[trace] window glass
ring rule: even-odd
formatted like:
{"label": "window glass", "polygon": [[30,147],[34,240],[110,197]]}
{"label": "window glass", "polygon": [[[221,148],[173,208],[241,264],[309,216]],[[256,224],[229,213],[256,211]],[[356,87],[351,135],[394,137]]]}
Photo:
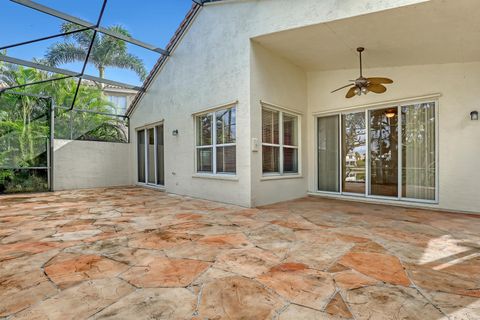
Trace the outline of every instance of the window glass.
{"label": "window glass", "polygon": [[343,149],[342,160],[342,173],[343,177],[342,182],[342,192],[365,194],[366,162],[366,131],[365,112],[357,112],[342,115],[342,145]]}
{"label": "window glass", "polygon": [[283,151],[284,169],[284,173],[298,173],[298,149],[294,148],[283,147]]}
{"label": "window glass", "polygon": [[127,100],[126,96],[118,96],[110,95],[112,96],[108,96],[108,100],[111,102],[113,106],[113,110],[112,110],[114,114],[125,114],[127,107]]}
{"label": "window glass", "polygon": [[297,116],[289,115],[284,113],[283,116],[283,134],[284,138],[283,143],[284,145],[293,146],[297,146],[298,144],[298,118]]}
{"label": "window glass", "polygon": [[279,160],[280,154],[279,155],[280,147],[268,146],[263,145],[262,150],[263,173],[280,173],[280,158]]}
{"label": "window glass", "polygon": [[262,142],[270,144],[279,144],[279,112],[263,108],[262,111]]}
{"label": "window glass", "polygon": [[137,141],[138,147],[137,152],[138,152],[137,156],[138,160],[138,182],[142,182],[144,183],[146,182],[145,175],[145,131],[141,130],[137,132]]}
{"label": "window glass", "polygon": [[401,107],[402,117],[402,197],[416,199],[431,200],[435,200],[436,174],[436,163],[435,156],[436,152],[435,143],[435,103],[423,103],[419,104]]}
{"label": "window glass", "polygon": [[233,108],[226,109],[220,110],[216,112],[216,130],[217,144],[222,144],[235,143],[236,139],[236,110],[237,109]]}
{"label": "window glass", "polygon": [[213,166],[212,162],[213,158],[213,148],[209,147],[210,148],[201,148],[197,149],[197,171],[200,172],[204,172],[209,173],[213,172]]}
{"label": "window glass", "polygon": [[148,158],[148,183],[155,184],[156,180],[156,176],[155,167],[156,166],[155,159],[155,143],[154,128],[150,128],[147,130],[148,140],[148,146],[147,150]]}
{"label": "window glass", "polygon": [[379,196],[398,197],[398,157],[399,153],[398,142],[398,116],[397,107],[388,108],[369,111],[370,119],[370,190],[369,194]]}
{"label": "window glass", "polygon": [[197,117],[197,146],[201,146],[212,145],[212,116],[213,115],[210,114],[206,115],[202,115]]}
{"label": "window glass", "polygon": [[156,144],[157,152],[157,184],[160,185],[164,185],[165,181],[164,174],[164,129],[163,131],[164,126],[162,125],[158,125],[160,126],[156,126],[157,140],[157,146]]}
{"label": "window glass", "polygon": [[217,173],[236,173],[236,147],[234,146],[228,146],[224,147],[218,147],[216,148],[217,152]]}
{"label": "window glass", "polygon": [[[197,143],[196,148],[197,172],[218,174],[216,173],[229,174],[236,173],[236,107],[222,109],[211,113],[203,115],[196,116]],[[215,118],[215,123],[212,122]]]}
{"label": "window glass", "polygon": [[331,116],[318,118],[318,191],[339,192],[339,126],[339,120],[337,115]]}
{"label": "window glass", "polygon": [[272,110],[268,108],[262,108],[262,171],[267,174],[274,173],[283,174],[298,173],[298,147],[299,143],[298,139],[299,133],[298,121],[298,116],[279,111]]}

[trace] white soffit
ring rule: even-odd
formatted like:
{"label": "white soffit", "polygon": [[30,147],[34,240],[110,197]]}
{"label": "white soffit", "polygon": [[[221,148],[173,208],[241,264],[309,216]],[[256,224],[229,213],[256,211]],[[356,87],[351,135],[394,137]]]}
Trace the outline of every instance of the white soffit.
{"label": "white soffit", "polygon": [[330,70],[358,68],[355,48],[361,46],[365,47],[364,64],[366,68],[412,65],[480,61],[480,0],[432,0],[424,3],[402,7],[365,15],[294,29],[257,37],[253,40],[299,66],[309,70]]}

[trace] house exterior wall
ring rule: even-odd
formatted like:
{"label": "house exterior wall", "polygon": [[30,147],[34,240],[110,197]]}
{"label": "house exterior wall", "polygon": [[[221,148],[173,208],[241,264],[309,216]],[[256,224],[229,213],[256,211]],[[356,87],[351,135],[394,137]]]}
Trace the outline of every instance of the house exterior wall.
{"label": "house exterior wall", "polygon": [[[251,125],[252,139],[257,139],[260,145],[259,152],[252,152],[252,207],[307,196],[307,179],[308,175],[307,156],[307,76],[305,71],[257,44],[253,42],[252,47],[251,78]],[[270,107],[279,109],[287,112],[299,114],[300,118],[300,130],[299,175],[269,176],[263,176],[262,169],[262,155],[261,151],[262,133],[262,105],[260,101],[270,103]]]}
{"label": "house exterior wall", "polygon": [[54,191],[88,188],[131,185],[131,177],[132,167],[130,149],[130,144],[87,141],[66,140],[54,139]]}
{"label": "house exterior wall", "polygon": [[[242,0],[206,4],[142,98],[131,116],[132,135],[130,152],[134,158],[131,184],[137,181],[136,142],[135,128],[164,120],[165,132],[165,187],[168,192],[247,206],[263,204],[288,199],[306,194],[306,178],[292,180],[260,181],[259,154],[251,151],[252,138],[259,138],[258,124],[260,108],[259,100],[270,100],[283,106],[305,110],[305,98],[296,98],[304,85],[297,85],[284,97],[278,85],[259,87],[250,84],[255,83],[260,85],[263,69],[254,70],[251,78],[251,64],[262,57],[261,50],[251,49],[250,39],[259,35],[281,31],[286,29],[324,22],[420,2],[422,0],[396,0],[388,1],[366,0],[361,1],[311,0],[292,1],[288,0],[264,0],[260,1]],[[237,101],[237,178],[223,180],[195,176],[194,159],[194,136],[193,114],[232,101]],[[304,81],[300,71],[284,61],[276,60],[273,64],[295,73],[296,81]],[[177,128],[179,136],[172,136],[171,132]],[[278,195],[271,195],[279,191],[279,185],[283,191]],[[307,165],[303,164],[305,177]]]}
{"label": "house exterior wall", "polygon": [[480,172],[477,168],[480,151],[478,140],[480,136],[480,128],[477,121],[470,121],[470,112],[479,108],[477,93],[480,86],[480,62],[460,63],[367,69],[363,72],[369,76],[387,76],[396,82],[391,85],[387,85],[388,89],[386,93],[379,95],[371,93],[365,96],[348,99],[344,98],[345,91],[334,94],[329,92],[357,74],[359,70],[345,70],[322,72],[308,72],[308,160],[309,171],[308,182],[308,189],[311,193],[316,191],[315,122],[313,114],[320,112],[340,110],[344,108],[380,103],[408,98],[414,98],[432,94],[441,94],[438,98],[438,111],[439,159],[439,204],[429,206],[442,209],[480,212],[480,192],[479,188]]}

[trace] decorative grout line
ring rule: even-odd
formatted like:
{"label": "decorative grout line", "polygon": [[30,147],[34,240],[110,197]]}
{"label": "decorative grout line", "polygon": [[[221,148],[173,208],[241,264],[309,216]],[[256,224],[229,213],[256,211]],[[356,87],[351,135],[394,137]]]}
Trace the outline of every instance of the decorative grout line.
{"label": "decorative grout line", "polygon": [[[199,291],[197,295],[197,302],[195,306],[195,308],[192,314],[192,318],[198,316],[199,312],[199,308],[201,303],[201,300],[203,293],[204,284],[202,283],[199,287]],[[194,293],[193,291],[192,293]]]}

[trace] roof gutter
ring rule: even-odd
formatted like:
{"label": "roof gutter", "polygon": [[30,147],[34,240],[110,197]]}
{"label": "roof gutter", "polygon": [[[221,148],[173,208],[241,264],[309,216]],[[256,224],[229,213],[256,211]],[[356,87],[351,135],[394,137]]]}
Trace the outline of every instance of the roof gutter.
{"label": "roof gutter", "polygon": [[134,98],[126,113],[126,116],[130,116],[135,110],[137,106],[143,97],[145,93],[152,83],[156,76],[160,71],[167,61],[169,57],[173,52],[185,33],[191,25],[196,16],[200,10],[205,0],[201,2],[202,4],[195,2],[174,34],[166,48],[166,51],[170,53],[170,55],[163,55],[159,58],[149,74],[145,80],[142,86],[142,90],[140,90]]}

